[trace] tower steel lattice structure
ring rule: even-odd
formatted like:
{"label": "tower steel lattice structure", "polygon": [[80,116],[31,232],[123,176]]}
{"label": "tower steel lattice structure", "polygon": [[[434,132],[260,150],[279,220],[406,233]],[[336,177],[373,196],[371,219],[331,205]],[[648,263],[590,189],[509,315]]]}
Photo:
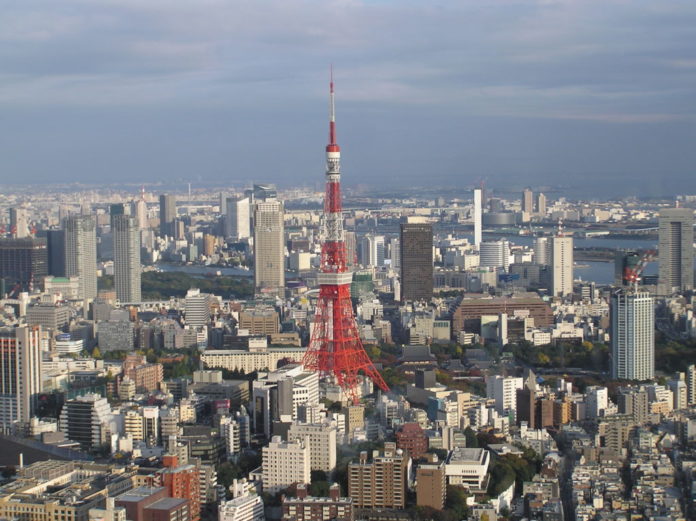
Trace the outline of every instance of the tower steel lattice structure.
{"label": "tower steel lattice structure", "polygon": [[359,401],[358,387],[360,373],[372,379],[373,384],[387,392],[388,387],[366,353],[359,336],[350,296],[350,286],[353,274],[347,269],[346,247],[344,238],[340,182],[340,146],[336,143],[333,74],[330,83],[330,101],[329,142],[326,148],[327,165],[326,174],[326,188],[322,232],[321,267],[319,277],[320,289],[310,344],[303,358],[303,365],[309,370],[315,371],[325,378],[333,378],[355,404]]}

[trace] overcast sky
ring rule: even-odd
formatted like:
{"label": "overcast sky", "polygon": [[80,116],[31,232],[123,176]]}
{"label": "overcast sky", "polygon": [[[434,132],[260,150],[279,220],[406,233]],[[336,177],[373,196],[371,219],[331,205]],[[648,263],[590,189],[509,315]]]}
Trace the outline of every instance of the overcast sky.
{"label": "overcast sky", "polygon": [[696,192],[696,1],[554,0],[535,1],[481,0],[316,0],[188,0],[4,0],[0,17],[0,183],[65,181],[110,182],[226,183],[236,187],[252,180],[307,186],[323,182],[323,148],[327,139],[327,89],[329,64],[335,64],[338,137],[342,150],[345,184],[470,186],[483,177],[491,186],[558,185],[585,191],[655,194]]}

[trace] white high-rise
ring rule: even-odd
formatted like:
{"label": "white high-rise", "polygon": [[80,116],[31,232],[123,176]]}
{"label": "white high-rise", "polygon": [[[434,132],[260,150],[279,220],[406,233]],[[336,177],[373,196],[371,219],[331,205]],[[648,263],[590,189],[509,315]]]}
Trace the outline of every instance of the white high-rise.
{"label": "white high-rise", "polygon": [[256,290],[279,290],[285,287],[285,261],[284,228],[284,214],[283,203],[275,199],[255,203],[254,222],[254,274]]}
{"label": "white high-rise", "polygon": [[482,189],[478,188],[474,190],[474,243],[477,249],[482,241],[482,203],[483,193]]}
{"label": "white high-rise", "polygon": [[480,244],[480,259],[479,263],[481,267],[486,267],[498,269],[508,270],[509,265],[510,253],[509,242],[504,239],[494,241],[485,241]]}
{"label": "white high-rise", "polygon": [[384,236],[366,235],[361,239],[360,258],[360,263],[364,266],[369,266],[380,267],[384,265],[385,253],[385,245]]}
{"label": "white high-rise", "polygon": [[10,209],[10,231],[12,236],[16,238],[24,238],[29,237],[30,233],[29,226],[29,222],[26,209],[14,207]]}
{"label": "white high-rise", "polygon": [[291,425],[288,434],[288,439],[308,440],[310,452],[310,464],[311,470],[320,470],[330,474],[336,468],[337,448],[337,431],[336,426],[328,422],[315,424],[309,423],[295,423]]}
{"label": "white high-rise", "polygon": [[[141,274],[140,251],[140,233],[138,224],[135,218],[128,215],[112,213],[111,222],[113,237],[114,259],[114,284],[117,298],[122,302],[141,302]],[[111,211],[114,212],[114,207],[123,207],[115,204]]]}
{"label": "white high-rise", "polygon": [[77,276],[79,280],[79,299],[94,299],[97,294],[97,264],[96,241],[96,226],[94,218],[88,215],[74,215],[69,217],[64,221],[65,239],[65,272],[66,277]]}
{"label": "white high-rise", "polygon": [[278,436],[274,436],[269,444],[262,450],[262,479],[264,492],[274,494],[294,484],[307,484],[311,482],[310,451],[308,440],[285,442]]}
{"label": "white high-rise", "polygon": [[553,296],[566,296],[572,294],[573,290],[573,269],[574,265],[573,254],[573,238],[564,236],[556,236],[551,239],[551,257],[552,279],[552,292]]}
{"label": "white high-rise", "polygon": [[200,289],[193,288],[188,290],[185,300],[185,317],[187,326],[198,327],[207,325],[210,320],[211,295],[206,293],[201,293]]}
{"label": "white high-rise", "polygon": [[504,414],[508,411],[516,411],[517,403],[517,390],[523,388],[523,378],[517,377],[506,377],[495,375],[486,378],[487,393],[487,397],[495,400],[495,409],[500,414]]}
{"label": "white high-rise", "polygon": [[621,290],[612,295],[610,308],[611,328],[612,377],[617,379],[638,380],[650,380],[654,378],[654,325],[655,321],[653,296],[646,292],[635,292],[628,290]]}
{"label": "white high-rise", "polygon": [[225,236],[236,241],[249,238],[250,236],[250,201],[248,197],[227,197],[225,207],[226,211],[225,216]]}
{"label": "white high-rise", "polygon": [[538,265],[548,265],[550,260],[550,248],[549,241],[548,237],[537,237],[534,241],[534,263]]}

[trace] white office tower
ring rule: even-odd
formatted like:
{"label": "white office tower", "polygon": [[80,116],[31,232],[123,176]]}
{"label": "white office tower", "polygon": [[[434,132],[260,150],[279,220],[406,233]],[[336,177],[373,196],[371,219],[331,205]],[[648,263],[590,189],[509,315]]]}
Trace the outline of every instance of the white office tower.
{"label": "white office tower", "polygon": [[137,221],[133,216],[115,214],[111,216],[113,239],[114,261],[114,283],[117,299],[123,303],[141,302],[141,274],[140,251],[140,233]]}
{"label": "white office tower", "polygon": [[230,416],[224,416],[220,418],[220,436],[225,441],[226,455],[229,460],[240,453],[241,447],[240,427],[234,417]]}
{"label": "white office tower", "polygon": [[230,487],[233,499],[221,502],[218,507],[218,521],[265,521],[264,503],[256,491],[256,484],[243,479],[239,480],[235,479]]}
{"label": "white office tower", "polygon": [[477,249],[482,241],[482,203],[483,193],[482,189],[478,188],[474,190],[474,243]]}
{"label": "white office tower", "polygon": [[16,422],[27,423],[35,413],[38,403],[38,396],[42,389],[41,358],[41,330],[39,326],[19,326],[21,327],[0,329],[0,429],[4,432],[8,432]]}
{"label": "white office tower", "polygon": [[96,226],[94,218],[88,215],[74,215],[69,217],[64,221],[65,241],[65,277],[77,276],[79,280],[79,299],[94,299],[97,294],[97,264],[96,241]]}
{"label": "white office tower", "polygon": [[585,393],[586,397],[585,404],[586,402],[586,414],[587,418],[596,418],[604,416],[609,404],[608,394],[608,390],[606,387],[596,386],[591,386],[587,388]]}
{"label": "white office tower", "polygon": [[254,273],[256,290],[268,290],[277,291],[283,289],[285,285],[284,211],[282,202],[273,199],[255,203],[254,222]]}
{"label": "white office tower", "polygon": [[689,208],[670,208],[661,210],[659,216],[659,269],[658,292],[661,296],[693,289],[694,285],[694,232],[693,228],[694,222],[693,210]]}
{"label": "white office tower", "polygon": [[295,423],[291,425],[288,434],[288,439],[304,440],[308,440],[310,453],[310,466],[311,470],[319,470],[330,474],[336,468],[337,446],[337,428],[329,422],[322,423]]}
{"label": "white office tower", "polygon": [[485,241],[480,244],[480,259],[479,263],[481,267],[487,267],[497,269],[502,269],[507,271],[509,266],[510,253],[509,242],[503,238],[502,240],[492,241]]}
{"label": "white office tower", "polygon": [[687,399],[687,402],[689,406],[696,404],[696,365],[689,365],[686,372]]}
{"label": "white office tower", "polygon": [[517,389],[523,389],[523,378],[517,377],[506,377],[495,375],[486,378],[487,393],[487,397],[495,400],[495,409],[500,414],[505,414],[509,411],[516,411],[517,403]]}
{"label": "white office tower", "polygon": [[237,241],[250,238],[250,201],[248,197],[227,197],[225,207],[225,237]]}
{"label": "white office tower", "polygon": [[274,436],[268,446],[263,448],[262,457],[262,475],[263,489],[265,493],[274,494],[294,484],[307,484],[311,482],[310,449],[307,440],[285,442],[281,440],[280,436]]}
{"label": "white office tower", "polygon": [[210,320],[211,314],[211,295],[206,293],[201,293],[200,289],[196,288],[188,289],[185,299],[185,320],[187,326],[194,327],[206,326]]}
{"label": "white office tower", "polygon": [[384,265],[385,253],[385,244],[383,236],[366,235],[361,239],[360,258],[360,263],[364,266],[369,266],[380,267]]}
{"label": "white office tower", "polygon": [[401,267],[401,257],[400,238],[396,237],[391,238],[389,243],[390,247],[390,253],[391,265],[392,269],[399,270]]}
{"label": "white office tower", "polygon": [[632,380],[650,380],[654,378],[654,330],[655,324],[653,299],[648,292],[621,291],[612,295],[610,310],[611,327],[612,373],[612,378]]}
{"label": "white office tower", "polygon": [[27,210],[24,208],[14,208],[10,208],[10,232],[13,238],[26,238],[30,236],[29,223],[27,215]]}
{"label": "white office tower", "polygon": [[141,199],[134,201],[132,205],[132,209],[131,214],[135,217],[137,224],[139,230],[143,230],[147,229],[149,224],[148,219],[147,204],[145,200],[141,198]]}
{"label": "white office tower", "polygon": [[551,238],[551,261],[550,265],[552,269],[552,292],[553,296],[566,296],[572,294],[573,290],[573,269],[574,265],[573,256],[573,237],[555,236]]}
{"label": "white office tower", "polygon": [[546,237],[537,237],[534,241],[534,263],[538,265],[548,265],[550,260],[550,250],[549,239]]}

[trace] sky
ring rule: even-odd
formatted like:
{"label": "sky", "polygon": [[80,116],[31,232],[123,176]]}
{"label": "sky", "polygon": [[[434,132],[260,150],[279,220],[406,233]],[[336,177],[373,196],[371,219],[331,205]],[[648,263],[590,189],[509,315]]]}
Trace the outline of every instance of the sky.
{"label": "sky", "polygon": [[654,195],[696,192],[696,3],[692,0],[455,0],[449,1],[399,0],[4,0],[0,20],[0,186],[18,183],[159,183],[183,189],[185,184],[242,186],[250,182],[275,182],[281,187],[322,185],[327,132],[329,65],[334,67],[338,140],[342,148],[343,182],[350,186],[434,186],[462,188],[484,181],[491,187],[515,190],[524,186],[550,186],[585,194]]}

